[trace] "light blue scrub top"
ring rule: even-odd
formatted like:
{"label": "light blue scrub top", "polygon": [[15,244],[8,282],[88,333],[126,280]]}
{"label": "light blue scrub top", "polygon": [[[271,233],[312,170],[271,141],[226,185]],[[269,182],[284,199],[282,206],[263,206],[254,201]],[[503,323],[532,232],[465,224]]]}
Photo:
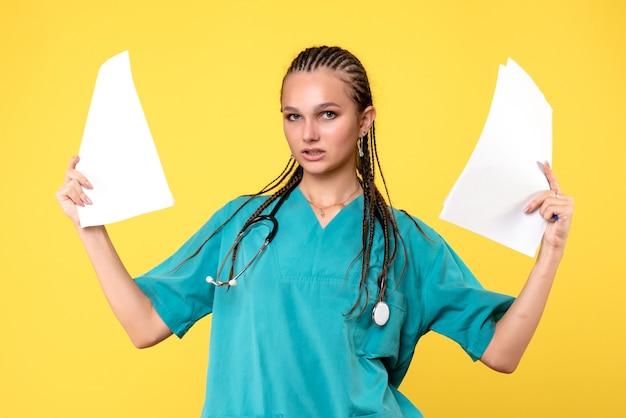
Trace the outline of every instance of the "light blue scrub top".
{"label": "light blue scrub top", "polygon": [[[159,315],[177,336],[182,337],[197,320],[212,312],[210,351],[205,402],[201,417],[369,417],[422,417],[421,413],[397,389],[406,373],[418,339],[430,329],[454,340],[475,360],[481,356],[493,335],[495,322],[513,302],[511,297],[484,290],[465,265],[437,233],[416,219],[426,235],[422,234],[406,214],[396,211],[395,216],[407,251],[400,249],[388,277],[389,283],[385,299],[391,310],[390,320],[383,328],[373,324],[371,310],[377,294],[376,276],[382,264],[383,248],[382,232],[378,226],[371,258],[368,305],[361,315],[348,313],[358,298],[363,200],[362,195],[340,211],[325,228],[321,227],[313,211],[298,188],[284,201],[276,216],[279,226],[275,239],[232,288],[214,286],[206,282],[206,276],[214,276],[244,223],[265,197],[259,197],[247,205],[208,242],[196,256],[177,267],[244,202],[245,198],[236,199],[223,207],[186,243],[167,260],[135,280],[152,301]],[[265,239],[268,227],[256,225],[243,239],[237,263],[238,270],[254,256]],[[227,281],[229,260],[220,279]]]}

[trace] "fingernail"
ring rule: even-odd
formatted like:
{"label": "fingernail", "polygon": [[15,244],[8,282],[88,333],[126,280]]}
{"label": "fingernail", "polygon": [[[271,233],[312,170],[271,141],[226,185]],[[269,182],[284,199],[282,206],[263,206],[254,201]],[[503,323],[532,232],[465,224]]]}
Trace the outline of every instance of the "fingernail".
{"label": "fingernail", "polygon": [[524,207],[523,210],[524,213],[529,213],[530,211],[530,205],[528,205]]}

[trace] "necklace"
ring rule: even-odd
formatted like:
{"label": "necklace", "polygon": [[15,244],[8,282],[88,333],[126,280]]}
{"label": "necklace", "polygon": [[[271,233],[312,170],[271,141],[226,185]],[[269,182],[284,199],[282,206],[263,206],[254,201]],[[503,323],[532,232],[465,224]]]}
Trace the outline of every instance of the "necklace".
{"label": "necklace", "polygon": [[305,196],[305,198],[309,204],[316,208],[318,210],[319,214],[323,219],[326,215],[325,210],[326,210],[333,207],[340,206],[343,208],[351,197],[359,190],[360,184],[361,183],[357,183],[356,187],[347,197],[347,198],[342,201],[341,202],[326,206],[322,207],[314,203]]}

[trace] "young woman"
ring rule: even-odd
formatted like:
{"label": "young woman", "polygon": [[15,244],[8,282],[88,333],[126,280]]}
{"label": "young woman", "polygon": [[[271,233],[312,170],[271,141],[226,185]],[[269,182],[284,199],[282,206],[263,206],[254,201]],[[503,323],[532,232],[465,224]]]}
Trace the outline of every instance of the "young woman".
{"label": "young woman", "polygon": [[57,192],[57,199],[74,224],[84,244],[111,307],[136,346],[148,348],[174,333],[180,337],[201,317],[212,313],[210,357],[203,417],[421,417],[420,413],[397,389],[406,373],[418,339],[431,329],[458,342],[471,358],[503,373],[515,370],[538,324],[565,247],[573,212],[573,199],[563,194],[548,164],[544,166],[550,189],[538,194],[523,210],[527,213],[538,211],[548,223],[538,258],[520,295],[515,299],[483,289],[465,265],[437,233],[417,219],[388,205],[373,181],[378,163],[374,124],[376,116],[366,72],[356,57],[337,46],[304,49],[294,60],[283,80],[281,99],[284,132],[293,156],[282,174],[256,195],[238,198],[226,204],[171,257],[134,281],[124,268],[103,226],[80,228],[75,206],[92,203],[84,190],[93,187],[75,168],[78,156],[70,161],[64,184]]}

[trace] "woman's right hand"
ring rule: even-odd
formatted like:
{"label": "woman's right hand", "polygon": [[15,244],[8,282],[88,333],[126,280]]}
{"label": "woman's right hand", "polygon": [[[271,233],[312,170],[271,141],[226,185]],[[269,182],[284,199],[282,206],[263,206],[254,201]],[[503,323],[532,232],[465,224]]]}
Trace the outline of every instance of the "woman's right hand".
{"label": "woman's right hand", "polygon": [[65,175],[64,184],[56,191],[56,198],[65,214],[71,219],[75,226],[79,227],[80,223],[77,210],[77,206],[91,205],[93,203],[85,193],[83,188],[88,189],[93,188],[88,179],[82,174],[76,170],[76,166],[80,159],[77,155],[70,159]]}

